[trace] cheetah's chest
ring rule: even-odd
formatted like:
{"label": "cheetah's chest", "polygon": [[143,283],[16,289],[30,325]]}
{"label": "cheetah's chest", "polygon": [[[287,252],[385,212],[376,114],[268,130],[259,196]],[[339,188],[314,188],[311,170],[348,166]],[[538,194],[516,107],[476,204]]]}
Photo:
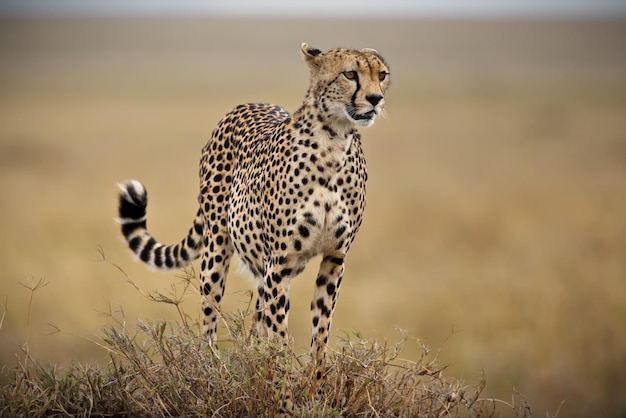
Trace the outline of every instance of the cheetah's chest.
{"label": "cheetah's chest", "polygon": [[[262,273],[271,257],[296,257],[303,266],[312,257],[318,254],[341,250],[352,234],[355,218],[360,217],[360,208],[354,209],[343,192],[345,188],[340,187],[355,169],[341,159],[329,154],[323,156],[306,150],[298,153],[291,151],[281,153],[273,158],[261,153],[253,167],[235,173],[229,208],[229,231],[235,248],[243,261],[256,276]],[[352,191],[355,195],[365,192],[357,188]]]}

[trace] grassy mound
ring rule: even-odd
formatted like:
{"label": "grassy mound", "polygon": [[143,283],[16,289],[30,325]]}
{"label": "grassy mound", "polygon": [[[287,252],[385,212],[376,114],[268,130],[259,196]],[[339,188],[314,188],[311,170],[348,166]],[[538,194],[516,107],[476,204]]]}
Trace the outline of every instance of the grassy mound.
{"label": "grassy mound", "polygon": [[417,361],[398,360],[402,346],[409,341],[404,334],[394,345],[365,341],[358,335],[348,334],[329,354],[325,383],[318,393],[312,388],[307,356],[296,354],[287,347],[260,340],[250,340],[244,336],[243,319],[229,319],[230,343],[219,354],[206,347],[201,336],[186,324],[140,323],[131,333],[122,322],[103,330],[102,345],[109,353],[110,363],[102,367],[74,364],[67,370],[60,370],[58,366],[41,364],[31,358],[26,351],[14,369],[4,371],[3,381],[7,382],[0,392],[1,416],[115,416],[142,417],[167,416],[275,416],[280,404],[277,393],[288,391],[294,399],[294,416],[491,416],[501,414],[504,405],[506,415],[531,416],[530,407],[522,400],[518,405],[479,397],[486,384],[484,380],[475,385],[468,385],[458,379],[445,377],[442,368],[436,365],[436,355],[431,355],[426,347],[422,346],[423,354]]}
{"label": "grassy mound", "polygon": [[[222,416],[274,416],[280,411],[281,397],[288,394],[294,405],[291,414],[295,416],[387,416],[418,417],[469,416],[486,417],[499,415],[525,417],[531,416],[531,410],[525,399],[510,402],[480,396],[487,383],[484,378],[475,385],[469,385],[459,379],[444,376],[444,367],[437,364],[438,353],[432,354],[421,341],[408,338],[404,331],[394,344],[367,341],[357,332],[348,333],[329,349],[325,379],[321,388],[314,388],[309,355],[295,353],[289,345],[277,344],[262,338],[250,338],[246,324],[253,313],[249,307],[234,314],[220,312],[228,337],[218,343],[223,347],[220,352],[208,346],[199,328],[179,307],[187,288],[196,286],[197,277],[193,268],[183,271],[181,286],[170,295],[145,293],[118,265],[107,260],[101,249],[102,260],[117,268],[135,289],[149,300],[174,306],[179,314],[179,322],[141,322],[130,330],[122,310],[121,317],[109,311],[113,323],[102,330],[100,341],[92,341],[108,352],[109,362],[103,366],[74,363],[65,370],[56,364],[44,364],[31,356],[27,339],[15,365],[0,372],[0,417],[26,416],[31,417],[57,416],[88,417]],[[406,343],[417,343],[422,355],[414,361],[398,358]],[[28,327],[34,294],[48,284],[44,279],[31,286],[23,285],[30,290],[27,320]],[[6,306],[0,319],[0,330],[6,313]]]}

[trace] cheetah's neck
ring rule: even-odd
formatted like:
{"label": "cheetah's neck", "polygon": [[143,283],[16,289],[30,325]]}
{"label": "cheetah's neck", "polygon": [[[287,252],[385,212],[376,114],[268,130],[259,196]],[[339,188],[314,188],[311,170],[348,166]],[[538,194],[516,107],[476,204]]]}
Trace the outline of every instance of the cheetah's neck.
{"label": "cheetah's neck", "polygon": [[344,153],[347,151],[354,136],[357,132],[353,124],[343,118],[338,117],[334,115],[322,105],[320,106],[318,102],[310,91],[308,91],[301,107],[292,115],[291,124],[296,134],[300,137],[309,137],[309,139],[318,143],[329,151]]}

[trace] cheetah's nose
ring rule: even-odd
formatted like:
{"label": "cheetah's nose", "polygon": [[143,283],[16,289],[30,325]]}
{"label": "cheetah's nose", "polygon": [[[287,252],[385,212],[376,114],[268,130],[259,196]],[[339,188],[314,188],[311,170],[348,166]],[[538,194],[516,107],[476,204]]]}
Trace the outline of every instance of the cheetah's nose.
{"label": "cheetah's nose", "polygon": [[374,94],[366,96],[366,100],[373,106],[376,106],[383,98],[383,96],[378,94]]}

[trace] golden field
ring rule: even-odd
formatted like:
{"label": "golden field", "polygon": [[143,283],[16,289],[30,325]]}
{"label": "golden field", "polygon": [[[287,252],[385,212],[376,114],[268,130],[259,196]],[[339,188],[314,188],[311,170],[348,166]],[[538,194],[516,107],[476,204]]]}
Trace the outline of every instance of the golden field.
{"label": "golden field", "polygon": [[[106,353],[96,345],[111,308],[132,327],[141,319],[177,319],[175,308],[146,301],[114,266],[100,261],[99,247],[145,291],[168,293],[180,273],[151,272],[131,258],[116,225],[116,182],[129,178],[142,179],[150,193],[149,225],[153,234],[164,242],[178,241],[188,229],[195,213],[199,152],[221,116],[242,101],[272,101],[292,111],[298,107],[307,87],[308,73],[298,54],[302,40],[324,50],[335,46],[376,47],[390,62],[393,84],[387,97],[388,117],[362,133],[369,171],[368,204],[363,226],[350,254],[333,326],[335,335],[358,329],[366,338],[395,341],[400,327],[438,351],[448,373],[475,383],[486,374],[488,395],[503,399],[515,389],[526,396],[536,415],[584,416],[626,414],[626,208],[626,22],[617,21],[260,21],[100,19],[4,20],[0,22],[0,296],[6,310],[0,330],[0,366],[11,366],[26,342],[34,358],[67,364],[73,360],[92,363],[106,362]],[[309,337],[309,303],[316,261],[293,283],[290,326],[295,348],[305,352]],[[252,282],[232,266],[224,305],[227,312],[247,307]],[[191,289],[182,307],[194,318],[199,318],[198,297]],[[49,285],[35,292],[29,317],[29,287],[43,277]],[[408,343],[402,356],[409,359],[420,351]]]}

